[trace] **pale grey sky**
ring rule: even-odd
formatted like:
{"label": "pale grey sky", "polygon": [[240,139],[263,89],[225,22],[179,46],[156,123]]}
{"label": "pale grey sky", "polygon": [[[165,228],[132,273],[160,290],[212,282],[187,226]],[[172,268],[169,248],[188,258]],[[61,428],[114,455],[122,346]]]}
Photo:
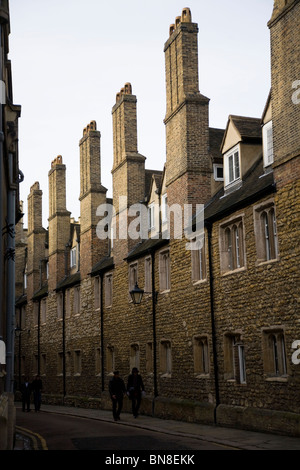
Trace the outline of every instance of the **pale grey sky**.
{"label": "pale grey sky", "polygon": [[25,179],[21,186],[21,196],[27,214],[27,198],[32,184],[39,180],[43,195],[43,221],[46,229],[48,225],[48,172],[55,157],[61,154],[67,167],[67,207],[75,218],[79,217],[79,143],[83,129],[91,120],[95,120],[101,133],[102,183],[108,190],[108,196],[112,195],[111,171],[113,158],[112,121],[111,113],[116,94],[129,81],[137,98],[138,151],[147,157],[146,168],[162,170],[165,162],[165,130],[163,121],[165,114],[165,72],[163,48],[169,34],[169,27],[187,6],[191,9],[193,22],[198,23],[200,91],[210,99],[210,126],[225,129],[229,113],[261,118],[270,87],[270,38],[267,24],[272,14],[273,0],[191,0],[186,3],[178,0],[153,0],[146,2],[139,0],[109,0],[10,0],[11,33],[9,58],[12,62],[14,103],[22,106],[19,141],[20,163]]}

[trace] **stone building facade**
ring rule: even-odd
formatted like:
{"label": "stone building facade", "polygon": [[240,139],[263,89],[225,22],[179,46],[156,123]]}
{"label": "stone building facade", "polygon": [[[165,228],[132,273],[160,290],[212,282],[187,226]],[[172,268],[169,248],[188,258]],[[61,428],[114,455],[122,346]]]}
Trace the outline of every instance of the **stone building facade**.
{"label": "stone building facade", "polygon": [[[198,67],[197,24],[192,21],[191,11],[186,7],[170,29],[165,45],[166,101],[166,163],[160,170],[145,170],[145,157],[138,152],[137,131],[137,99],[129,82],[118,92],[112,109],[114,154],[112,165],[113,196],[110,200],[101,181],[101,135],[94,120],[85,128],[80,143],[80,222],[73,220],[66,208],[66,169],[61,156],[52,161],[49,173],[49,226],[46,231],[41,224],[42,192],[37,181],[28,195],[28,229],[18,226],[20,279],[26,279],[26,284],[17,284],[16,318],[23,331],[16,348],[18,379],[24,374],[41,374],[44,382],[44,401],[110,409],[108,382],[116,368],[125,379],[134,365],[138,367],[144,379],[147,395],[142,404],[142,412],[162,417],[300,435],[299,393],[300,367],[298,349],[300,342],[299,307],[299,162],[300,123],[299,40],[300,2],[276,0],[270,23],[272,88],[259,118],[230,115],[222,130],[209,127],[209,99],[199,91]],[[135,305],[129,292],[142,290],[142,302]]]}
{"label": "stone building facade", "polygon": [[3,0],[0,4],[0,450],[11,450],[13,445],[15,419],[14,396],[14,349],[15,331],[14,327],[15,305],[15,286],[16,246],[15,227],[21,216],[19,196],[19,183],[23,180],[23,175],[19,168],[18,137],[18,123],[21,113],[21,107],[13,102],[13,85],[11,65],[9,58],[10,14],[8,0]]}

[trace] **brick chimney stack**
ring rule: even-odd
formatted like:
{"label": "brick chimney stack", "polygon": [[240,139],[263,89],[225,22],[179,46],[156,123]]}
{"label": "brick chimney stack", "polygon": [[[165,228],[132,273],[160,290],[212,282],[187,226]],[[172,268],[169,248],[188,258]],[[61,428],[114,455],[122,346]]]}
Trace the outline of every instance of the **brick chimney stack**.
{"label": "brick chimney stack", "polygon": [[168,194],[168,204],[188,204],[204,203],[210,196],[210,182],[211,170],[208,152],[209,148],[209,99],[199,93],[198,58],[198,25],[192,22],[191,12],[189,8],[184,8],[181,16],[176,18],[175,23],[170,26],[170,35],[164,46],[165,58],[166,86],[166,100],[167,104],[165,117],[167,154],[166,159],[166,178]]}
{"label": "brick chimney stack", "polygon": [[100,143],[101,135],[97,128],[96,121],[91,121],[83,131],[83,136],[79,142],[80,152],[80,215],[80,247],[81,245],[80,270],[83,278],[91,271],[95,263],[108,254],[108,240],[101,240],[97,237],[96,230],[97,223],[102,219],[96,215],[98,206],[106,203],[106,197],[107,189],[101,185],[101,160]]}
{"label": "brick chimney stack", "polygon": [[[132,88],[130,83],[127,83],[116,96],[116,103],[112,109],[113,125],[114,160],[112,172],[113,178],[113,201],[117,216],[116,223],[117,240],[114,241],[114,258],[115,262],[121,261],[138,241],[127,238],[126,240],[118,240],[120,212],[122,213],[132,205],[143,201],[145,196],[145,157],[138,153],[137,136],[137,114],[136,105],[137,101],[136,96],[132,94]],[[119,207],[119,197],[124,197],[127,202],[123,207]]]}
{"label": "brick chimney stack", "polygon": [[49,283],[48,290],[55,290],[57,283],[63,279],[65,275],[65,254],[66,246],[69,242],[70,238],[70,213],[66,208],[66,168],[60,155],[52,161],[51,168],[48,174],[49,184],[49,270]]}
{"label": "brick chimney stack", "polygon": [[45,255],[45,234],[46,232],[42,225],[42,190],[40,189],[39,182],[35,182],[30,189],[30,193],[27,198],[28,204],[28,234],[27,238],[28,242],[27,273],[27,298],[30,300],[35,292],[40,288],[40,261]]}

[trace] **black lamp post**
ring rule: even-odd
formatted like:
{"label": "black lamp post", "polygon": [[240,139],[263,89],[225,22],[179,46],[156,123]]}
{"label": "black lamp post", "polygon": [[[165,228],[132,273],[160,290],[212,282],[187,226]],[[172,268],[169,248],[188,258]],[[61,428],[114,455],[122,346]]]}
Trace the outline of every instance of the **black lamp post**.
{"label": "black lamp post", "polygon": [[132,300],[134,304],[139,304],[141,303],[144,292],[145,291],[139,288],[137,283],[136,282],[134,289],[130,291],[130,293]]}

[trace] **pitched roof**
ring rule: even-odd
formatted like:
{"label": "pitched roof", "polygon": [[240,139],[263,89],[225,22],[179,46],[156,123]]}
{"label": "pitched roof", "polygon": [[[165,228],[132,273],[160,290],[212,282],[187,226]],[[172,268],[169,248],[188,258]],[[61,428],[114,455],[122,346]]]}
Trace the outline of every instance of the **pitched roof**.
{"label": "pitched roof", "polygon": [[151,252],[153,250],[159,249],[161,247],[169,243],[169,240],[164,238],[154,239],[149,238],[149,239],[141,241],[140,243],[136,245],[133,249],[128,255],[126,259],[129,261],[144,255]]}
{"label": "pitched roof", "polygon": [[222,161],[221,160],[223,159],[221,151],[221,146],[223,138],[225,131],[224,129],[213,128],[209,128],[209,153],[213,160],[213,161],[218,160]]}
{"label": "pitched roof", "polygon": [[55,290],[57,291],[65,288],[70,287],[81,282],[81,277],[80,272],[76,272],[76,273],[64,278],[63,280],[58,283]]}
{"label": "pitched roof", "polygon": [[226,137],[227,133],[230,123],[232,123],[240,135],[243,142],[261,143],[262,137],[261,118],[244,117],[244,116],[229,115],[226,130],[225,130],[222,142],[221,147],[222,148],[225,142]]}
{"label": "pitched roof", "polygon": [[114,266],[114,262],[113,257],[104,257],[98,262],[94,265],[90,273],[93,277],[101,272],[112,269]]}

